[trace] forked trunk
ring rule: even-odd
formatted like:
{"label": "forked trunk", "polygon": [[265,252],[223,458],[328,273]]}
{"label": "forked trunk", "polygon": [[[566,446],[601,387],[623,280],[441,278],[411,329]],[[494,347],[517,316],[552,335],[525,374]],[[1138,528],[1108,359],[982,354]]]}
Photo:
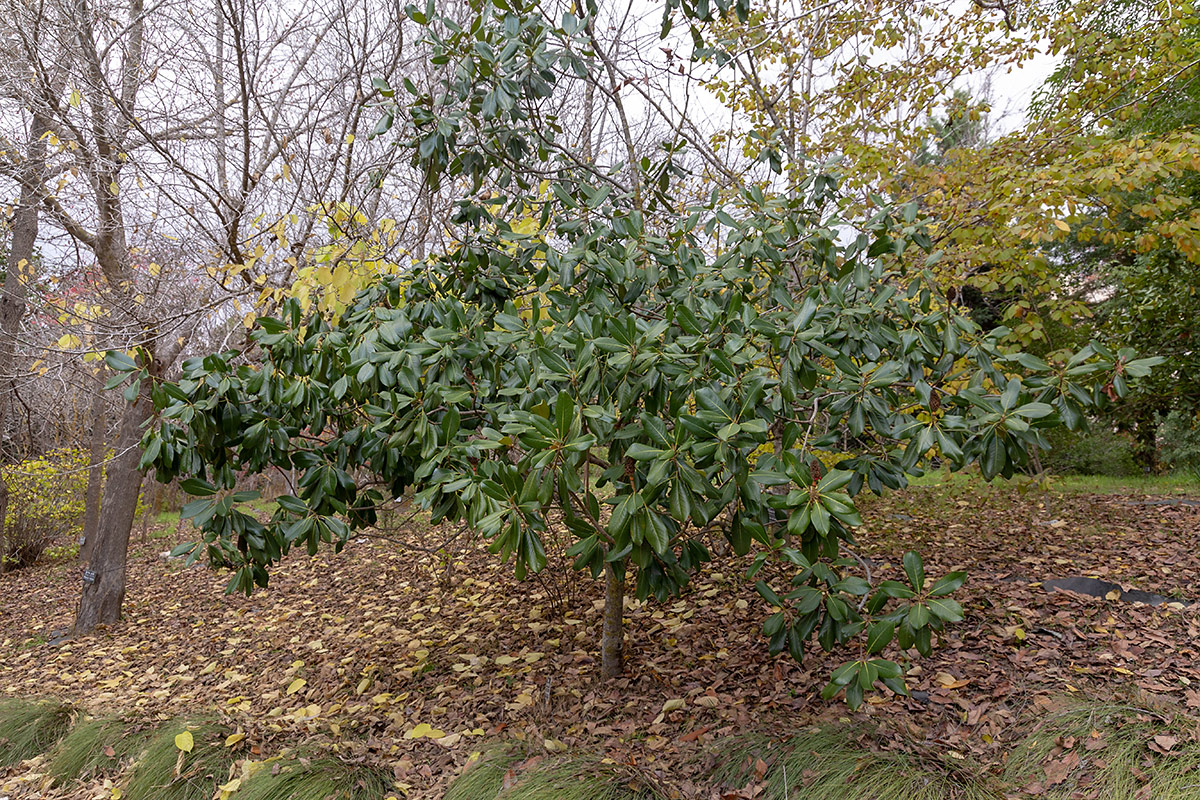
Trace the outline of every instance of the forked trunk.
{"label": "forked trunk", "polygon": [[601,655],[602,679],[609,680],[619,678],[623,672],[623,606],[625,591],[624,573],[619,574],[610,562],[605,565],[606,580],[601,645]]}

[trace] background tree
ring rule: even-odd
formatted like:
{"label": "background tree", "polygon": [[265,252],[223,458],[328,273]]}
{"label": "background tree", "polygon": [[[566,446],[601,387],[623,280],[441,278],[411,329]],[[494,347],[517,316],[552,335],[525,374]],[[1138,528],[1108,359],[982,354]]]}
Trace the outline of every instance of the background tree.
{"label": "background tree", "polygon": [[[873,192],[903,202],[919,200],[933,222],[930,233],[944,254],[936,269],[944,284],[1008,298],[1003,319],[1014,342],[1047,350],[1058,345],[1045,341],[1047,324],[1063,329],[1088,316],[1088,306],[1042,248],[1072,235],[1125,242],[1142,251],[1158,241],[1171,241],[1190,260],[1196,239],[1191,205],[1177,193],[1160,191],[1182,175],[1196,173],[1197,140],[1187,126],[1143,130],[1139,136],[1111,136],[1112,131],[1153,107],[1173,107],[1177,86],[1194,76],[1193,13],[1186,7],[1147,0],[1066,0],[1025,5],[1018,13],[990,5],[910,3],[840,11],[818,3],[792,2],[755,9],[745,22],[726,14],[701,27],[715,44],[695,52],[714,71],[707,83],[731,111],[730,129],[719,137],[751,157],[789,162],[791,175],[805,174],[801,155],[823,158],[840,155],[855,166],[846,177],[859,209],[871,208]],[[1029,108],[1025,124],[980,146],[960,148],[954,160],[940,164],[913,158],[926,134],[924,119],[941,117],[955,102],[953,93],[980,81],[979,75],[1002,76],[1040,54],[1059,59],[1058,80]],[[1122,229],[1123,200],[1157,186],[1154,202],[1138,206],[1146,225],[1136,235]]]}
{"label": "background tree", "polygon": [[[381,35],[385,26],[399,31],[398,7],[382,3],[369,10],[333,3],[311,6],[302,17],[275,5],[218,2],[202,10],[173,3],[11,3],[10,59],[6,63],[4,101],[27,129],[11,132],[14,143],[26,134],[32,150],[13,149],[8,175],[21,193],[26,228],[51,243],[51,287],[96,266],[94,292],[84,311],[76,302],[59,309],[59,324],[67,327],[57,348],[88,356],[89,348],[138,350],[160,374],[169,374],[194,337],[208,349],[207,337],[246,329],[227,322],[280,299],[293,283],[318,269],[311,261],[336,207],[370,208],[377,220],[391,215],[400,202],[385,146],[368,140],[375,118],[363,119],[372,95],[371,78],[388,77],[398,68],[403,40]],[[95,583],[85,584],[77,630],[117,619],[124,587],[123,558],[141,479],[133,446],[141,434],[144,404],[131,394],[120,415],[116,442],[92,440],[97,452],[115,451],[104,509],[88,547]],[[24,359],[2,372],[37,380],[39,336],[5,338],[5,345],[23,340]],[[9,270],[6,297],[18,298],[31,287],[28,275]],[[389,250],[414,240],[416,224],[384,241]],[[45,136],[28,133],[39,119]],[[337,263],[324,266],[331,276],[339,272]],[[70,238],[52,239],[55,228]]]}

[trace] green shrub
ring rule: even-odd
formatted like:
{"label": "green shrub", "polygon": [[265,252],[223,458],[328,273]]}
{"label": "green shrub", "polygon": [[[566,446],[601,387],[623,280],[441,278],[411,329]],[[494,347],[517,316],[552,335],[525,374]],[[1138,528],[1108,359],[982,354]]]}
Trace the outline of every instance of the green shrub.
{"label": "green shrub", "polygon": [[72,710],[70,706],[56,701],[39,701],[12,699],[0,700],[0,767],[10,766],[45,752],[55,745],[67,732],[71,725]]}
{"label": "green shrub", "polygon": [[78,722],[58,744],[51,753],[48,769],[55,786],[62,786],[76,780],[119,769],[122,762],[137,754],[148,738],[149,731],[135,723],[118,718],[88,718]]}
{"label": "green shrub", "polygon": [[1126,477],[1141,476],[1143,472],[1136,462],[1133,443],[1126,436],[1096,424],[1088,432],[1072,432],[1065,429],[1055,429],[1046,436],[1052,448],[1040,454],[1043,469],[1053,474],[1100,475],[1112,477]]}
{"label": "green shrub", "polygon": [[1157,434],[1159,446],[1159,460],[1172,470],[1200,471],[1200,420],[1194,415],[1179,411],[1173,411],[1162,419]]}
{"label": "green shrub", "polygon": [[36,562],[51,545],[69,546],[81,534],[88,479],[89,454],[81,448],[63,448],[51,451],[39,457],[0,467],[0,478],[7,487],[9,495],[5,518],[4,541],[0,543],[0,570],[10,570],[28,566]]}
{"label": "green shrub", "polygon": [[[229,732],[212,720],[189,722],[178,720],[162,723],[149,738],[145,752],[139,757],[131,771],[126,796],[130,800],[210,800],[215,794],[218,786],[227,782],[230,766],[237,757],[233,749],[224,746],[224,739]],[[193,745],[191,752],[184,752],[176,745],[176,737],[186,731],[192,733]]]}

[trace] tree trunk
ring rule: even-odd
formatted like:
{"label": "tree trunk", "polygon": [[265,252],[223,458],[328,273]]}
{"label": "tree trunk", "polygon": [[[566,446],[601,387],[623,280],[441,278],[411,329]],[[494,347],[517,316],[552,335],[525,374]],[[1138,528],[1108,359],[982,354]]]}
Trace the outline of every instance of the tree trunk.
{"label": "tree trunk", "polygon": [[107,402],[101,386],[96,389],[92,404],[92,425],[89,458],[88,480],[85,503],[85,516],[83,530],[83,537],[80,548],[80,561],[85,564],[90,560],[92,549],[96,539],[101,509],[101,505],[107,437]]}
{"label": "tree trunk", "polygon": [[603,680],[612,680],[620,677],[623,672],[623,609],[625,590],[625,578],[623,573],[619,574],[611,563],[606,563],[605,568],[606,578],[601,647],[601,672]]}
{"label": "tree trunk", "polygon": [[113,624],[119,620],[124,597],[127,550],[143,476],[138,467],[141,454],[138,444],[143,433],[142,425],[149,418],[151,403],[147,394],[147,385],[143,383],[143,389],[134,402],[126,405],[122,414],[116,445],[117,456],[108,466],[108,474],[101,503],[102,512],[84,578],[82,595],[74,627],[74,635],[85,635],[101,624]]}
{"label": "tree trunk", "polygon": [[[34,252],[39,229],[39,207],[42,195],[41,179],[44,167],[46,145],[43,136],[48,129],[45,117],[34,113],[31,124],[26,165],[20,176],[21,189],[19,201],[11,216],[11,246],[7,259],[3,285],[0,289],[0,463],[5,463],[5,442],[11,406],[14,402],[16,387],[16,345],[21,321],[25,312],[28,280],[34,270]],[[0,480],[0,544],[4,541],[8,492],[7,486]]]}
{"label": "tree trunk", "polygon": [[0,477],[0,571],[3,571],[3,557],[7,555],[7,541],[5,537],[5,524],[7,516],[7,510],[9,502],[9,492],[6,484],[4,480]]}
{"label": "tree trunk", "polygon": [[1139,412],[1135,422],[1134,432],[1135,444],[1134,449],[1136,462],[1142,467],[1146,474],[1155,474],[1158,470],[1158,452],[1157,443],[1158,415],[1155,410]]}

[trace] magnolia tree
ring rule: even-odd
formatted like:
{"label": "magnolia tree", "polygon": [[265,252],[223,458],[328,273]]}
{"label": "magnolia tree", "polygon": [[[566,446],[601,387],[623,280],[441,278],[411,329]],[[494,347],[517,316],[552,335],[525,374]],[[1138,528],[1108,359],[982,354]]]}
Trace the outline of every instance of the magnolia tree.
{"label": "magnolia tree", "polygon": [[[343,546],[390,498],[410,490],[436,521],[465,521],[523,576],[548,566],[542,540],[549,527],[563,524],[575,535],[574,567],[606,580],[601,666],[606,677],[621,672],[621,611],[627,576],[636,577],[636,596],[664,598],[682,591],[718,536],[748,560],[746,574],[772,611],[763,626],[771,650],[800,658],[813,638],[826,651],[857,638],[857,658],[835,672],[829,693],[844,687],[852,705],[877,681],[902,692],[901,667],[879,655],[891,641],[928,653],[933,632],[963,616],[951,594],[965,579],[959,572],[929,583],[915,553],[903,560],[909,583],[867,583],[843,548],[861,521],[853,498],[863,489],[897,488],[933,453],[956,467],[977,460],[985,477],[1013,474],[1049,426],[1073,420],[1147,365],[1091,345],[1058,366],[1024,354],[1006,354],[935,292],[926,274],[903,275],[895,257],[919,237],[919,227],[881,212],[844,246],[845,228],[816,227],[814,209],[828,198],[832,182],[816,177],[804,202],[743,198],[757,213],[727,225],[698,208],[661,235],[644,231],[637,216],[580,183],[566,187],[548,217],[553,239],[514,233],[500,221],[401,279],[388,279],[363,292],[336,324],[291,305],[280,319],[263,318],[252,336],[260,351],[246,364],[232,351],[186,362],[181,381],[151,387],[162,424],[145,437],[143,464],[200,497],[183,510],[203,532],[204,543],[178,550],[236,569],[229,589],[249,592],[292,547]],[[275,468],[301,470],[298,495],[281,497],[272,519],[262,523],[236,505],[252,496],[235,490],[238,474]],[[817,456],[849,441],[855,454],[825,473]],[[109,365],[150,378],[114,354]]]}
{"label": "magnolia tree", "polygon": [[[1081,425],[1085,409],[1116,396],[1151,364],[1092,345],[1055,364],[1002,349],[941,295],[924,267],[928,241],[913,204],[857,221],[838,218],[836,180],[818,171],[776,196],[755,186],[678,211],[673,181],[684,172],[684,149],[672,143],[659,156],[600,169],[554,148],[554,126],[534,129],[528,109],[550,94],[564,64],[588,71],[569,45],[590,26],[568,15],[554,24],[504,7],[436,42],[450,58],[476,59],[449,78],[442,95],[417,97],[410,109],[419,133],[411,151],[433,178],[476,181],[460,203],[458,245],[362,291],[336,320],[286,305],[280,317],[257,320],[252,349],[188,360],[178,382],[165,382],[128,355],[110,354],[108,362],[152,397],[159,422],[143,439],[143,465],[198,497],[184,508],[204,538],[176,551],[234,568],[229,590],[250,592],[292,548],[342,547],[393,498],[409,491],[436,521],[464,522],[514,565],[518,579],[548,567],[544,543],[551,528],[571,532],[573,567],[605,581],[601,673],[620,675],[623,596],[667,598],[683,591],[717,539],[725,539],[769,609],[762,629],[771,651],[802,659],[807,647],[848,647],[853,658],[834,672],[826,696],[842,692],[853,707],[878,683],[903,693],[902,667],[883,656],[890,643],[928,654],[933,633],[964,614],[951,595],[965,580],[960,572],[927,581],[919,555],[904,556],[906,581],[871,584],[847,549],[861,520],[854,499],[860,492],[901,488],[930,456],[956,467],[976,462],[985,477],[1012,476],[1051,425]],[[265,523],[238,507],[254,495],[236,490],[237,476],[279,467],[300,472],[296,494],[283,496]],[[827,471],[820,458],[848,452]],[[413,20],[433,25],[430,15],[410,10]],[[555,35],[568,43],[555,51],[545,44]]]}

